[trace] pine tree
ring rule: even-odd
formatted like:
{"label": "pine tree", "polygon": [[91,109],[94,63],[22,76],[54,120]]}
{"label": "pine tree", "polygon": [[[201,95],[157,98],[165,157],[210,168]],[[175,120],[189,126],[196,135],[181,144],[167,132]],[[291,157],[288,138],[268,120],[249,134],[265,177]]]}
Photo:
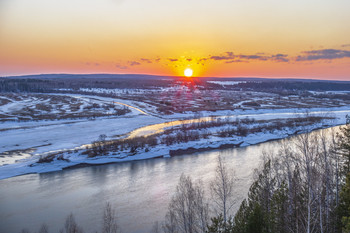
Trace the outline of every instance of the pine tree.
{"label": "pine tree", "polygon": [[233,233],[234,224],[233,223],[230,219],[226,221],[225,221],[223,216],[221,212],[217,217],[215,217],[211,218],[211,225],[208,225],[206,233]]}
{"label": "pine tree", "polygon": [[345,127],[341,127],[341,134],[339,135],[340,141],[340,147],[341,153],[344,159],[344,163],[343,170],[345,174],[348,174],[350,171],[350,117],[348,114],[346,117],[346,125]]}

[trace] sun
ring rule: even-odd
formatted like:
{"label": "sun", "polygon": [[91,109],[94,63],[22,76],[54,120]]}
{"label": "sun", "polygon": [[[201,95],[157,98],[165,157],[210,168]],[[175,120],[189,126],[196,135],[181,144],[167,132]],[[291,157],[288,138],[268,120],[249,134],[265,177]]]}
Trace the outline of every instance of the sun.
{"label": "sun", "polygon": [[189,68],[188,68],[184,70],[184,75],[187,77],[191,77],[193,74],[193,70]]}

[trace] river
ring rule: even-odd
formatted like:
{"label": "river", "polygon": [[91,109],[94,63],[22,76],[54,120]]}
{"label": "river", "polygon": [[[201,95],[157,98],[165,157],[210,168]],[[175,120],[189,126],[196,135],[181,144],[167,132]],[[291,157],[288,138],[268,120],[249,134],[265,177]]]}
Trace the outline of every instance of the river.
{"label": "river", "polygon": [[86,232],[94,232],[100,230],[102,222],[102,213],[106,202],[110,202],[117,212],[118,221],[123,232],[149,232],[154,222],[163,220],[171,197],[174,192],[180,176],[183,173],[190,176],[194,179],[200,178],[208,190],[208,183],[213,179],[218,155],[221,154],[230,168],[234,170],[237,180],[235,184],[236,200],[236,210],[247,193],[252,180],[253,170],[259,165],[262,151],[272,151],[277,149],[278,140],[240,148],[219,150],[169,158],[163,158],[87,167],[42,174],[32,174],[0,180],[0,232],[19,232],[25,227],[32,232],[37,231],[42,223],[46,223],[49,227],[50,232],[58,232],[64,225],[65,216],[73,212],[77,221]]}

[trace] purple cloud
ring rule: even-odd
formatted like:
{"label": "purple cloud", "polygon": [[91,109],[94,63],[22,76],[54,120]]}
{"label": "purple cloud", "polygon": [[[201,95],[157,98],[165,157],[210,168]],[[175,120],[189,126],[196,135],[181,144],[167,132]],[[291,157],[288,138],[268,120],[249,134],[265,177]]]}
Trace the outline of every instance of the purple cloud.
{"label": "purple cloud", "polygon": [[86,62],[85,65],[90,66],[91,65],[100,66],[100,63],[96,63],[98,62],[94,63]]}
{"label": "purple cloud", "polygon": [[141,65],[141,63],[137,61],[128,61],[128,64],[131,66]]}
{"label": "purple cloud", "polygon": [[120,65],[122,64],[117,63],[115,66],[116,68],[121,69],[128,69],[128,66]]}
{"label": "purple cloud", "polygon": [[227,64],[232,63],[239,63],[243,62],[248,63],[248,61],[246,60],[234,59],[236,60],[229,60],[224,63],[229,63]]}
{"label": "purple cloud", "polygon": [[167,59],[171,62],[175,62],[179,60],[177,59],[169,58]]}
{"label": "purple cloud", "polygon": [[236,55],[232,52],[225,52],[225,54],[220,56],[218,55],[214,56],[210,56],[209,59],[219,61],[224,60],[226,64],[227,63],[242,62],[249,62],[249,60],[267,61],[268,60],[282,62],[289,62],[288,55],[284,54],[266,55],[263,53],[259,53],[251,55],[239,54],[241,55]]}
{"label": "purple cloud", "polygon": [[261,60],[265,61],[269,59],[270,58],[266,56],[256,55],[238,55],[237,57],[241,59],[254,60]]}
{"label": "purple cloud", "polygon": [[345,50],[329,49],[322,49],[324,50],[320,50],[302,51],[303,55],[301,55],[297,56],[296,61],[303,61],[322,60],[328,60],[346,58],[350,58],[350,51]]}
{"label": "purple cloud", "polygon": [[210,59],[215,60],[231,60],[235,59],[235,56],[233,52],[225,52],[225,55],[221,56],[210,56],[209,60]]}
{"label": "purple cloud", "polygon": [[271,56],[272,60],[279,62],[289,62],[288,55],[286,54],[275,54],[277,55],[273,55]]}
{"label": "purple cloud", "polygon": [[150,59],[144,58],[139,59],[143,62],[148,63],[152,63],[152,60]]}

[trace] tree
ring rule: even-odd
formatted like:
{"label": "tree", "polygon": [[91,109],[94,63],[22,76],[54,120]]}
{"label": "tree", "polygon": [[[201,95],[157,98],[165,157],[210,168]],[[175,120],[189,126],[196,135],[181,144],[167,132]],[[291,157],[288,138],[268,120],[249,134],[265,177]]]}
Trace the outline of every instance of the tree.
{"label": "tree", "polygon": [[311,233],[313,227],[313,218],[314,220],[317,213],[313,209],[313,205],[315,202],[316,197],[315,194],[315,189],[314,184],[317,177],[316,170],[317,172],[316,163],[316,157],[317,147],[316,149],[317,142],[317,138],[309,133],[298,135],[295,144],[296,148],[297,146],[297,151],[301,158],[301,168],[305,176],[307,192],[307,214],[305,218],[306,222],[306,232]]}
{"label": "tree", "polygon": [[158,221],[154,222],[154,223],[150,232],[153,233],[160,233],[161,231]]}
{"label": "tree", "polygon": [[350,172],[349,172],[346,178],[346,181],[342,188],[340,195],[340,201],[339,210],[341,218],[343,232],[348,233],[350,232]]}
{"label": "tree", "polygon": [[176,188],[176,191],[170,202],[163,229],[166,232],[177,232],[190,233],[205,232],[208,222],[209,217],[208,214],[209,209],[207,201],[204,196],[204,191],[202,183],[199,180],[197,183],[193,183],[190,177],[182,174],[180,178],[179,182]]}
{"label": "tree", "polygon": [[213,201],[216,205],[215,210],[221,214],[222,214],[224,222],[226,223],[229,216],[230,216],[230,212],[235,202],[234,199],[234,176],[233,172],[229,172],[226,165],[222,158],[219,154],[217,161],[217,166],[215,172],[215,177],[210,186]]}
{"label": "tree", "polygon": [[83,233],[83,230],[79,227],[75,221],[74,215],[71,213],[66,219],[64,229],[65,230],[61,232],[68,233]]}
{"label": "tree", "polygon": [[244,199],[241,204],[238,211],[237,212],[234,217],[234,223],[233,232],[238,233],[243,233],[247,231],[247,221],[249,213],[248,210],[248,204],[246,199]]}
{"label": "tree", "polygon": [[29,233],[31,232],[27,229],[22,229],[21,233]]}
{"label": "tree", "polygon": [[339,197],[339,205],[337,210],[338,221],[338,225],[341,225],[343,232],[350,232],[350,117],[348,114],[346,117],[346,126],[341,128],[341,134],[338,134],[339,142],[339,147],[343,160],[342,172],[339,179],[344,181],[342,185],[341,184],[341,189]]}
{"label": "tree", "polygon": [[216,217],[211,218],[211,225],[208,225],[206,233],[231,233],[234,225],[230,218],[227,222],[225,222],[222,214],[221,213]]}
{"label": "tree", "polygon": [[268,160],[263,166],[262,171],[258,175],[255,181],[251,186],[248,193],[248,199],[243,201],[234,219],[235,224],[233,228],[233,232],[238,233],[246,233],[271,232],[271,229],[273,229],[273,222],[271,219],[272,213],[271,215],[272,207],[271,201],[275,180],[271,175],[271,160]]}
{"label": "tree", "polygon": [[107,202],[107,203],[104,210],[103,217],[102,233],[116,233],[120,232],[117,222],[115,210],[114,210],[109,202]]}
{"label": "tree", "polygon": [[253,203],[251,207],[251,212],[248,218],[247,223],[247,233],[260,233],[267,232],[269,231],[265,231],[266,224],[265,220],[265,216],[261,206],[259,203]]}
{"label": "tree", "polygon": [[345,175],[349,173],[350,171],[350,117],[348,114],[346,117],[346,126],[340,128],[341,132],[342,133],[338,135],[340,140],[340,152],[344,159],[343,171],[345,174]]}
{"label": "tree", "polygon": [[39,233],[48,233],[49,231],[48,230],[48,226],[46,224],[42,224],[40,228]]}

